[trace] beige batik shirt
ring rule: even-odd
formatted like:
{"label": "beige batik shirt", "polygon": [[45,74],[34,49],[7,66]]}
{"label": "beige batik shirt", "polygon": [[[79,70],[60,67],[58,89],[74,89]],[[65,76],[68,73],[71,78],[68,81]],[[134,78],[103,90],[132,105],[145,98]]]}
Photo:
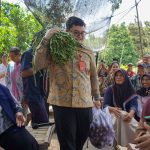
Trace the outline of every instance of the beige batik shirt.
{"label": "beige batik shirt", "polygon": [[[99,87],[98,82],[98,78],[96,70],[95,60],[95,56],[94,56],[92,51],[87,49],[82,46],[82,47],[78,49],[76,57],[72,60],[70,60],[65,64],[60,65],[53,63],[50,58],[47,57],[48,48],[45,44],[45,41],[42,41],[37,50],[33,60],[36,69],[39,70],[46,67],[50,70],[50,89],[49,93],[48,102],[52,105],[62,106],[66,107],[81,108],[93,107],[92,95],[95,101],[96,100],[100,100]],[[79,62],[80,64],[81,58],[85,63],[85,69],[84,71],[80,71]]]}

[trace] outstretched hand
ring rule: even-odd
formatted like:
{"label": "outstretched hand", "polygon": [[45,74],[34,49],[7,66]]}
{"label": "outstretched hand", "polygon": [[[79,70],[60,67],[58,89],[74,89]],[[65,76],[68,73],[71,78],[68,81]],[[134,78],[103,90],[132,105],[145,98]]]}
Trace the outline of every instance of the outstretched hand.
{"label": "outstretched hand", "polygon": [[[141,136],[136,138],[134,141],[137,145],[135,146],[138,148],[142,150],[150,150],[150,145],[149,147],[150,143],[150,132],[147,133]],[[144,127],[148,130],[146,131],[150,131],[150,126],[145,123],[144,122]]]}

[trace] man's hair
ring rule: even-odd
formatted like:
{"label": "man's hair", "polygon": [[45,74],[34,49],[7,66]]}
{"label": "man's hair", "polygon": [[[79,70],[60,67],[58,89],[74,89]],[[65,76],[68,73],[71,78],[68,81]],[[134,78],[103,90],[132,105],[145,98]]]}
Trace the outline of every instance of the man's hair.
{"label": "man's hair", "polygon": [[66,29],[68,29],[68,30],[74,26],[72,25],[79,26],[86,26],[86,25],[83,20],[77,17],[73,16],[69,18],[68,19],[66,23]]}
{"label": "man's hair", "polygon": [[10,52],[12,52],[16,55],[20,55],[21,51],[19,47],[11,47],[10,50]]}

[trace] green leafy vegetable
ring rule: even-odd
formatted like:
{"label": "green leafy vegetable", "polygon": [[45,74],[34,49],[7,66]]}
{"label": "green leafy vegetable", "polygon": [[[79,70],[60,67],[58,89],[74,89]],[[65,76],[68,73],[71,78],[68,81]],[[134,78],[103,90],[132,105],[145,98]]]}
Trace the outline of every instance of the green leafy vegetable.
{"label": "green leafy vegetable", "polygon": [[79,45],[80,45],[78,41],[74,39],[72,35],[70,33],[61,31],[57,33],[51,38],[50,43],[50,51],[53,61],[57,64],[65,64],[69,59],[73,59],[76,53],[76,50]]}

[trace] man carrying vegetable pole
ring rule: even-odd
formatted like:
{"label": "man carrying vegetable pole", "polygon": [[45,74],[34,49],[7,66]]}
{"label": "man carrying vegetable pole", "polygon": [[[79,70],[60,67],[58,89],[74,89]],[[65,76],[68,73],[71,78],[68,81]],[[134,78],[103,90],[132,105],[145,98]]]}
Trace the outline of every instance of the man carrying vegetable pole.
{"label": "man carrying vegetable pole", "polygon": [[[94,55],[91,50],[87,49],[82,43],[85,37],[85,25],[84,21],[79,18],[73,16],[68,19],[66,23],[66,30],[67,34],[63,33],[57,29],[49,29],[46,33],[37,49],[33,60],[34,64],[34,67],[38,70],[45,68],[50,68],[50,90],[49,94],[48,101],[52,106],[53,108],[56,127],[58,138],[60,145],[60,150],[82,150],[84,144],[88,136],[90,124],[92,120],[92,108],[94,105],[99,109],[101,105],[100,99],[97,74],[96,70],[95,59]],[[69,54],[71,53],[68,48],[76,50],[74,56],[69,58]],[[78,43],[76,49],[74,45],[75,41],[70,42],[71,38],[70,35],[74,37]],[[67,58],[68,57],[68,61],[63,61]],[[56,58],[59,54],[60,58]],[[92,99],[93,96],[94,102]]]}

